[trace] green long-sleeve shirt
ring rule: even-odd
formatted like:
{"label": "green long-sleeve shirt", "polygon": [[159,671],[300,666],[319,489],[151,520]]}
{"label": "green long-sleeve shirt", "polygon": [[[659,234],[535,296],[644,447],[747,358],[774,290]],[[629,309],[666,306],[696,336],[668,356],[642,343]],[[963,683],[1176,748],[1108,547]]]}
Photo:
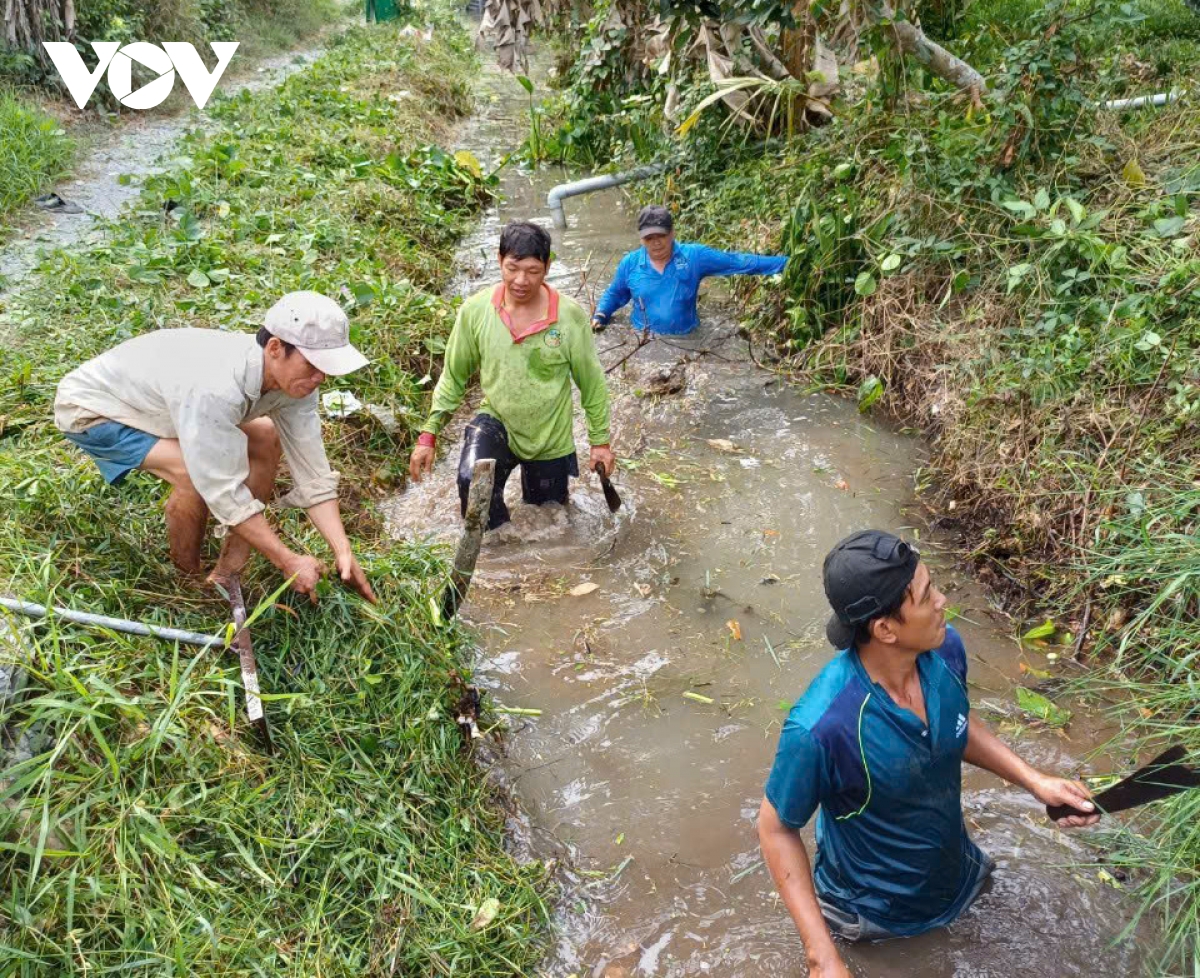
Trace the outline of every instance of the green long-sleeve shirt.
{"label": "green long-sleeve shirt", "polygon": [[516,341],[498,311],[501,289],[488,288],[475,294],[462,305],[446,347],[443,372],[435,388],[430,416],[422,430],[438,434],[460,404],[471,378],[478,371],[485,398],[479,410],[499,420],[507,429],[509,445],[517,459],[539,461],[561,458],[574,452],[571,381],[579,388],[591,445],[609,444],[610,406],[604,371],[597,355],[589,318],[577,302],[551,291],[551,314],[546,325]]}

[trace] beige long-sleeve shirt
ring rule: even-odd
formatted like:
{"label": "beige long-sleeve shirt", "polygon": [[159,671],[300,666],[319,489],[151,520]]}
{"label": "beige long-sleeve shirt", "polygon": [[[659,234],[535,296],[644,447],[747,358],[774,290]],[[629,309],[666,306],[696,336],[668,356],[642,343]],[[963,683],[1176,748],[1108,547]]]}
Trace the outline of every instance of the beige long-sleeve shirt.
{"label": "beige long-sleeve shirt", "polygon": [[238,425],[260,417],[270,417],[276,426],[295,486],[282,502],[306,509],[337,496],[338,474],[330,468],[323,443],[316,393],[298,400],[277,389],[263,393],[263,353],[252,334],[193,328],[160,330],[135,337],[76,368],[60,381],[55,402],[55,423],[62,431],[79,432],[104,421],[115,421],[163,438],[178,438],[188,475],[213,514],[223,525],[236,526],[265,509],[244,484],[249,474],[248,438]]}

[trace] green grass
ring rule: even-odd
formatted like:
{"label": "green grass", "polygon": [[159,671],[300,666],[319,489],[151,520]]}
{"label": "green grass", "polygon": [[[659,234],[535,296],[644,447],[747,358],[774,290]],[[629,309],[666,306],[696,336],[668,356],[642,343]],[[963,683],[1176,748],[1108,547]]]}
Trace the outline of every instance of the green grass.
{"label": "green grass", "polygon": [[[212,632],[229,616],[227,606],[175,580],[166,557],[160,483],[139,473],[115,491],[55,431],[49,417],[56,381],[76,363],[139,331],[186,324],[251,331],[278,295],[307,287],[340,298],[372,366],[340,384],[397,414],[395,433],[366,417],[326,422],[326,445],[343,478],[342,505],[354,542],[382,601],[377,610],[330,586],[317,610],[286,597],[255,626],[254,639],[278,755],[266,758],[243,721],[240,677],[234,656],[66,628],[27,626],[24,639],[32,652],[29,689],[0,719],[31,739],[31,757],[0,773],[0,973],[26,976],[105,973],[247,975],[523,975],[531,972],[547,917],[543,866],[518,866],[503,850],[503,816],[454,723],[470,656],[470,638],[432,611],[446,572],[443,552],[384,539],[373,502],[392,485],[424,406],[427,373],[452,321],[453,307],[440,297],[453,271],[455,245],[488,195],[488,181],[436,147],[450,122],[469,108],[470,40],[447,19],[432,44],[399,37],[396,26],[352,30],[313,66],[272,91],[215,102],[216,129],[187,136],[129,214],[89,249],[56,253],[6,301],[0,322],[7,339],[0,357],[0,590],[85,609]],[[282,512],[275,521],[290,545],[322,555],[323,543],[299,513]],[[280,584],[260,560],[246,577],[251,602]],[[488,900],[499,904],[491,924],[471,925]],[[175,219],[163,216],[167,198],[179,202]]]}
{"label": "green grass", "polygon": [[[327,593],[318,614],[302,607],[257,623],[255,639],[277,754],[266,758],[242,724],[240,680],[232,656],[50,629],[40,633],[30,670],[34,690],[20,706],[21,728],[41,726],[47,736],[33,757],[3,773],[12,782],[0,807],[0,861],[7,883],[0,901],[0,939],[10,975],[60,975],[110,970],[149,975],[522,975],[536,945],[545,872],[539,864],[515,865],[500,845],[503,817],[465,750],[454,720],[463,636],[430,618],[429,598],[444,568],[419,550],[403,550],[372,562],[374,580],[387,599],[377,611],[342,593]],[[494,898],[500,910],[487,928],[470,926],[481,907]]]}
{"label": "green grass", "polygon": [[233,39],[242,42],[238,52],[239,57],[254,58],[289,49],[302,39],[313,36],[340,17],[352,16],[361,19],[362,3],[339,3],[333,0],[249,0],[243,3],[237,20]]}
{"label": "green grass", "polygon": [[64,132],[58,122],[15,94],[0,90],[0,224],[27,201],[46,191],[69,169],[75,152],[73,142]]}

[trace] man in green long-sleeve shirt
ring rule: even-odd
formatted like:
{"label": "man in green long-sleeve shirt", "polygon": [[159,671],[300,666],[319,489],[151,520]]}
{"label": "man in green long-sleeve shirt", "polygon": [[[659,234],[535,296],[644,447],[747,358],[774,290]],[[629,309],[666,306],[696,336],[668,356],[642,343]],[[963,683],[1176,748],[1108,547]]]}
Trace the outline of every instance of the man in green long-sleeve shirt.
{"label": "man in green long-sleeve shirt", "polygon": [[617,464],[609,445],[610,406],[604,371],[597,355],[588,316],[577,303],[544,283],[550,260],[551,239],[543,228],[528,222],[512,222],[503,229],[499,249],[502,283],[473,295],[462,305],[445,350],[443,373],[434,391],[432,409],[410,459],[410,475],[415,482],[433,470],[437,436],[462,401],[470,378],[477,372],[485,396],[478,415],[467,425],[457,479],[464,515],[475,460],[494,457],[497,466],[487,529],[499,527],[510,518],[503,496],[506,480],[516,467],[521,467],[523,501],[533,504],[568,501],[568,478],[579,475],[573,434],[571,381],[579,388],[591,445],[589,468],[601,465],[609,476]]}

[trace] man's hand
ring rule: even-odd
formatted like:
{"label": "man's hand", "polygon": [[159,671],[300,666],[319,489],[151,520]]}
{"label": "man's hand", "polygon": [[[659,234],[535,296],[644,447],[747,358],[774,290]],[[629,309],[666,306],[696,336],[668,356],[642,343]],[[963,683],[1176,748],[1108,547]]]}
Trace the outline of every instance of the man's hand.
{"label": "man's hand", "polygon": [[[1041,802],[1046,805],[1068,805],[1074,808],[1085,810],[1094,810],[1089,789],[1081,782],[1039,773],[1029,786],[1030,792]],[[1099,814],[1085,816],[1070,816],[1057,820],[1056,824],[1062,827],[1081,827],[1094,824],[1100,820]]]}
{"label": "man's hand", "polygon": [[590,451],[589,469],[594,470],[597,463],[603,464],[605,475],[611,477],[616,468],[616,458],[614,454],[608,446],[593,446]]}
{"label": "man's hand", "polygon": [[436,452],[435,446],[417,445],[411,455],[409,473],[413,482],[420,482],[424,475],[432,474]]}
{"label": "man's hand", "polygon": [[836,951],[830,951],[829,955],[815,960],[810,958],[808,962],[808,978],[853,978],[852,974]]}
{"label": "man's hand", "polygon": [[608,324],[597,318],[592,318],[591,323],[592,330],[596,332],[603,331]]}
{"label": "man's hand", "polygon": [[282,568],[285,578],[293,578],[291,586],[293,590],[308,597],[312,604],[316,605],[318,601],[317,592],[317,585],[324,574],[326,568],[317,559],[308,555],[293,554],[291,558],[285,561]]}
{"label": "man's hand", "polygon": [[346,553],[336,558],[336,569],[343,583],[357,591],[364,599],[373,604],[377,603],[376,598],[363,570],[355,557],[352,553]]}

